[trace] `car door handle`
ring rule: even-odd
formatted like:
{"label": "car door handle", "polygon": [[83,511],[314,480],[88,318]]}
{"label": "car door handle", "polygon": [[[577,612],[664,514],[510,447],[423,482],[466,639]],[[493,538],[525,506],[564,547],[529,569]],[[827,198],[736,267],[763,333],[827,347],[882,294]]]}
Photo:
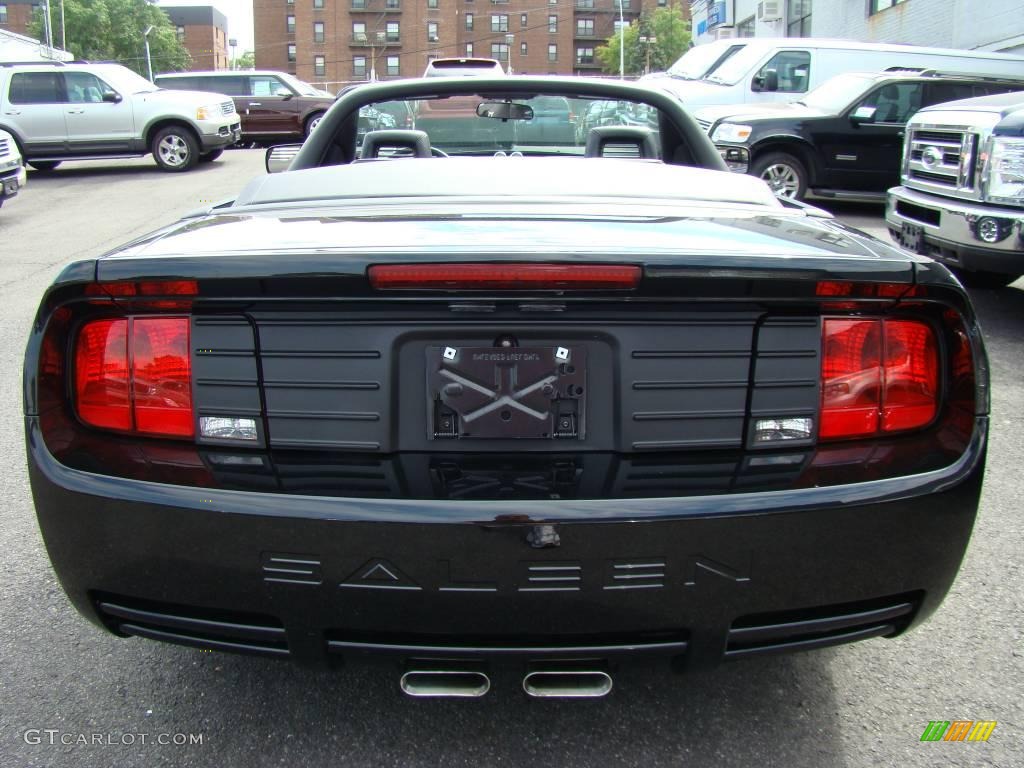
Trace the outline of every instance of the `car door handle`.
{"label": "car door handle", "polygon": [[78,109],[74,110],[68,110],[67,114],[73,115],[76,114],[84,114],[85,110],[83,109]]}
{"label": "car door handle", "polygon": [[15,110],[11,110],[13,111],[5,111],[4,114],[10,116],[14,116],[22,114],[20,113],[22,112]]}
{"label": "car door handle", "polygon": [[262,103],[258,102],[251,102],[247,105],[250,107],[262,106]]}

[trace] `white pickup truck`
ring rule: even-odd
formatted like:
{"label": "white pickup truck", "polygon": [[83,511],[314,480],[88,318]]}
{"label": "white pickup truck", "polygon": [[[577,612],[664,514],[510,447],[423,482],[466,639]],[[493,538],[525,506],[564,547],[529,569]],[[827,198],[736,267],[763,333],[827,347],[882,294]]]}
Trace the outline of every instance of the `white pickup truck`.
{"label": "white pickup truck", "polygon": [[102,159],[152,154],[159,168],[169,171],[186,171],[199,162],[213,160],[240,138],[240,120],[231,97],[205,92],[162,90],[126,67],[115,64],[41,62],[24,64],[0,64],[0,128],[12,134],[26,162],[38,170],[51,170],[65,160]]}
{"label": "white pickup truck", "polygon": [[1024,91],[945,103],[919,111],[907,125],[901,179],[903,185],[889,190],[886,217],[891,236],[907,249],[931,257],[953,268],[965,283],[979,287],[1003,287],[1024,274]]}

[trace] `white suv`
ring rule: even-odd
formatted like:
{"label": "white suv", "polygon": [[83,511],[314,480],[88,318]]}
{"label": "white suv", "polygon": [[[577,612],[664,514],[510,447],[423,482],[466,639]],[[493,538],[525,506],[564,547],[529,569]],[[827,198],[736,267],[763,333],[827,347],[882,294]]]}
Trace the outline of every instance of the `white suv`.
{"label": "white suv", "polygon": [[231,97],[203,92],[162,90],[129,69],[117,64],[88,64],[37,63],[0,65],[0,128],[13,134],[27,163],[38,170],[51,170],[64,160],[137,156],[151,153],[161,170],[186,171],[198,162],[213,160],[240,138],[240,120]]}

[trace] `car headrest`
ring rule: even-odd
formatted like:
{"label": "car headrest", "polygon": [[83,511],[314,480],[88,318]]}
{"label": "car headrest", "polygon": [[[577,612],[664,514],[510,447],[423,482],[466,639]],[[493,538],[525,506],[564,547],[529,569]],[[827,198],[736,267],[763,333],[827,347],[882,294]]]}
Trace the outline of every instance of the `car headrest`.
{"label": "car headrest", "polygon": [[657,144],[652,130],[645,127],[612,125],[591,128],[588,133],[585,150],[585,157],[605,157],[651,159],[656,159],[659,155]]}
{"label": "car headrest", "polygon": [[374,159],[382,156],[387,157],[396,155],[403,156],[411,156],[419,158],[428,158],[432,156],[429,137],[425,132],[417,130],[401,129],[386,129],[368,132],[364,137],[361,149],[360,159]]}

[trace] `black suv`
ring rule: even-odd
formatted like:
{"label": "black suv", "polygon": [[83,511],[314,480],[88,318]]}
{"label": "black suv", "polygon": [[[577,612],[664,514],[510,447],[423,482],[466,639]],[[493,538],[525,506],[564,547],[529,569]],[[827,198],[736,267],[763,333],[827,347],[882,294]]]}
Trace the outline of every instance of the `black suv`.
{"label": "black suv", "polygon": [[924,107],[955,100],[1024,89],[1024,78],[992,78],[978,75],[897,70],[880,73],[847,73],[830,79],[798,101],[785,104],[711,107],[696,111],[695,117],[709,135],[732,170],[762,177],[780,197],[803,199],[809,192],[819,197],[875,199],[884,202],[886,189],[900,184],[900,165],[905,125],[912,115]]}

